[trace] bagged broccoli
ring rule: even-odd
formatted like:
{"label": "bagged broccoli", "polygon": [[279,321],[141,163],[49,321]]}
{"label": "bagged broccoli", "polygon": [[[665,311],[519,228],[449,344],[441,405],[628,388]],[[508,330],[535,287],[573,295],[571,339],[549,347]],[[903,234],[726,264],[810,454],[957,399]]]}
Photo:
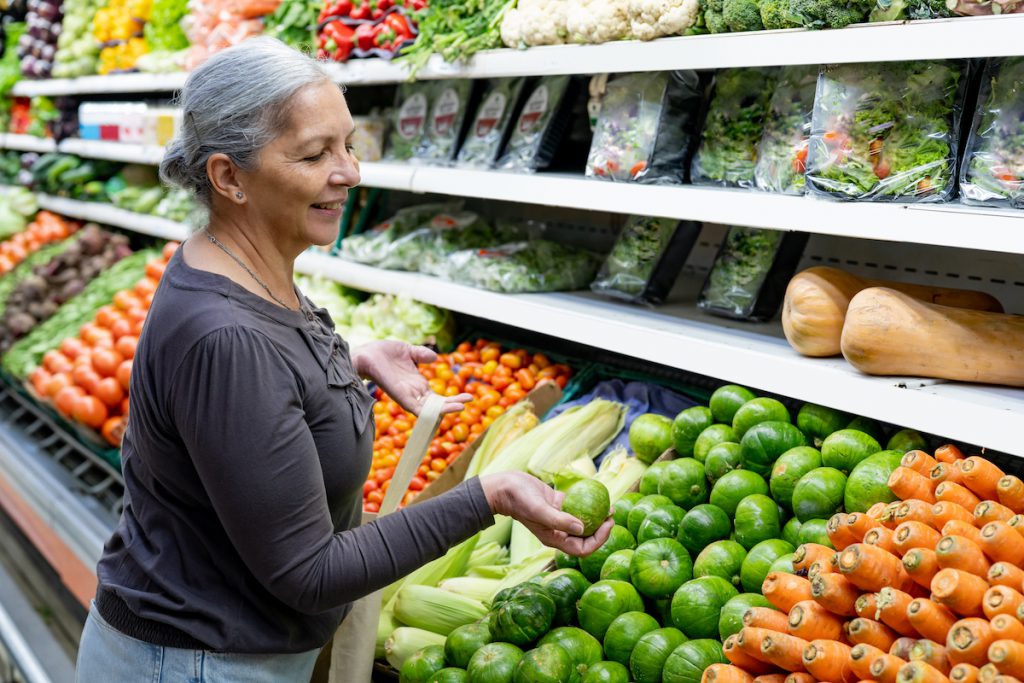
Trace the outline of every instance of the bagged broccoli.
{"label": "bagged broccoli", "polygon": [[433,100],[427,119],[422,143],[415,155],[416,160],[445,164],[453,160],[458,149],[458,144],[470,104],[474,81],[463,79],[439,82],[435,87]]}
{"label": "bagged broccoli", "polygon": [[692,138],[695,132],[701,97],[700,79],[696,71],[675,71],[671,72],[648,72],[619,76],[607,84],[595,130],[586,167],[586,176],[615,180],[662,184],[678,184],[684,182]]}
{"label": "bagged broccoli", "polygon": [[532,89],[520,112],[505,150],[497,166],[505,170],[528,171],[540,170],[550,165],[568,125],[572,99],[576,91],[576,83],[572,77],[567,75],[542,77]]}
{"label": "bagged broccoli", "polygon": [[454,253],[449,257],[441,275],[448,280],[492,291],[512,293],[582,290],[593,280],[598,264],[597,256],[589,251],[567,247],[544,239],[509,243],[489,249],[470,249]]}
{"label": "bagged broccoli", "polygon": [[754,186],[754,170],[757,158],[757,149],[763,134],[764,124],[777,75],[777,69],[771,68],[725,69],[716,73],[714,88],[706,115],[701,144],[692,161],[691,176],[693,183],[750,188]]}
{"label": "bagged broccoli", "polygon": [[523,88],[524,78],[491,79],[487,85],[458,155],[457,162],[459,166],[486,168],[493,166],[507,135],[509,124]]}
{"label": "bagged broccoli", "polygon": [[755,172],[756,185],[758,189],[787,194],[803,194],[805,190],[805,171],[818,70],[817,66],[789,66],[783,68],[771,100],[762,138],[758,150]]}
{"label": "bagged broccoli", "polygon": [[1024,210],[1024,57],[992,59],[986,67],[962,168],[960,185],[965,203],[1006,205]]}
{"label": "bagged broccoli", "polygon": [[807,182],[815,193],[839,199],[926,202],[944,201],[954,194],[959,124],[967,76],[965,61],[949,60],[878,64],[844,65],[824,68],[819,78],[808,153]]}
{"label": "bagged broccoli", "polygon": [[774,316],[783,300],[786,287],[797,266],[808,237],[805,233],[788,232],[744,227],[732,227],[728,232],[704,285],[698,304],[700,308],[713,314],[731,318],[751,320],[767,320]]}
{"label": "bagged broccoli", "polygon": [[391,115],[391,128],[385,155],[386,160],[406,160],[412,158],[423,142],[427,117],[432,101],[434,84],[430,82],[402,83],[397,89],[395,105]]}
{"label": "bagged broccoli", "polygon": [[632,216],[628,220],[615,244],[604,263],[597,278],[590,286],[593,291],[614,297],[642,303],[661,303],[670,291],[686,259],[700,234],[701,226],[697,223],[679,221],[674,219]]}

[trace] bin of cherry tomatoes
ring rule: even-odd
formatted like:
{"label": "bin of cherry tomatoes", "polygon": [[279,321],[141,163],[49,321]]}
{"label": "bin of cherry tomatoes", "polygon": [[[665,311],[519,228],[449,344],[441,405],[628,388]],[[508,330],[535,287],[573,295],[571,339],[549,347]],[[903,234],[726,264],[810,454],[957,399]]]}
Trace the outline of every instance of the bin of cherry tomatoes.
{"label": "bin of cherry tomatoes", "polygon": [[[572,369],[564,363],[556,363],[542,353],[531,353],[523,349],[506,350],[498,343],[481,339],[474,343],[462,342],[453,353],[440,355],[435,362],[421,365],[419,369],[435,393],[448,396],[469,393],[474,397],[461,412],[445,416],[401,503],[407,504],[433,481],[509,407],[523,398],[539,383],[553,382],[564,389],[572,375]],[[376,431],[371,468],[363,489],[364,512],[377,512],[416,420],[381,390],[377,389],[374,410]]]}

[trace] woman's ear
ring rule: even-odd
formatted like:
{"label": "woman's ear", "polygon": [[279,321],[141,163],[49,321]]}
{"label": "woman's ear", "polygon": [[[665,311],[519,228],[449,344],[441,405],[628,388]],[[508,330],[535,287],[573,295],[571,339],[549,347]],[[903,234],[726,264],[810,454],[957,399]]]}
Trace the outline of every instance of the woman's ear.
{"label": "woman's ear", "polygon": [[236,204],[240,205],[245,203],[245,194],[238,169],[226,154],[217,153],[210,156],[207,161],[206,170],[214,193],[219,195]]}

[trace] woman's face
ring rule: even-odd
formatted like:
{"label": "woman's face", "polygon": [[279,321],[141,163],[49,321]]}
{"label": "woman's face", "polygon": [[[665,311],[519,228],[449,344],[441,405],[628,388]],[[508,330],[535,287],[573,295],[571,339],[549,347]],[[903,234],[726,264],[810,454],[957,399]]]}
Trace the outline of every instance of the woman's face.
{"label": "woman's face", "polygon": [[302,88],[293,98],[285,131],[262,150],[256,171],[241,174],[250,210],[260,222],[271,227],[278,236],[292,239],[300,251],[310,244],[323,245],[332,243],[337,237],[343,206],[348,196],[348,190],[360,182],[359,165],[350,145],[354,124],[343,94],[335,83],[325,82]]}

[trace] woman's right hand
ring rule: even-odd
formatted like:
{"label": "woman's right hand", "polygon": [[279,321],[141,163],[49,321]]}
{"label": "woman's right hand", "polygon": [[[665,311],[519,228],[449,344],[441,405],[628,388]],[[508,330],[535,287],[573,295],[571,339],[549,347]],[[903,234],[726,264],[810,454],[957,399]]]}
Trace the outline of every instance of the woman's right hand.
{"label": "woman's right hand", "polygon": [[553,489],[531,475],[521,472],[506,472],[481,477],[480,481],[493,513],[510,516],[524,525],[546,545],[563,551],[574,556],[586,556],[597,550],[608,538],[614,521],[609,517],[591,537],[580,537],[573,534],[582,533],[583,524],[577,518],[560,510],[564,494]]}

